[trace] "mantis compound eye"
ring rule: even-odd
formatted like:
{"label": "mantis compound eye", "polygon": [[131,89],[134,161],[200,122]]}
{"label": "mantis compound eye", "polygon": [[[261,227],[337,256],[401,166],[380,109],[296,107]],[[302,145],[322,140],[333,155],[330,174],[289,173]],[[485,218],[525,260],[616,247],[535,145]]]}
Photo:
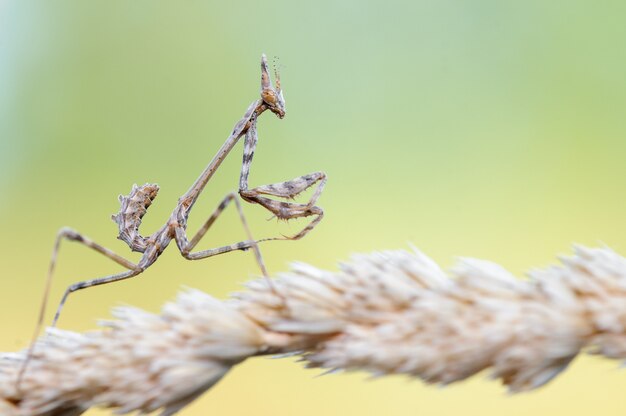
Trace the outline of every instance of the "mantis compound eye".
{"label": "mantis compound eye", "polygon": [[277,94],[275,90],[271,89],[261,91],[261,96],[265,104],[268,106],[269,110],[276,114],[281,120],[285,115],[285,108],[284,99],[282,93]]}

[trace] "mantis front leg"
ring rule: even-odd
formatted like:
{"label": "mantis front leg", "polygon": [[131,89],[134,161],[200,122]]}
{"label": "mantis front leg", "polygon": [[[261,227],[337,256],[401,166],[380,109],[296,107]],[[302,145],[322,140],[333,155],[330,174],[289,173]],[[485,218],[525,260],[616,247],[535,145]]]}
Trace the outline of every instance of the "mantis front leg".
{"label": "mantis front leg", "polygon": [[[322,171],[298,177],[292,180],[257,187],[252,189],[248,189],[248,178],[251,164],[258,139],[256,127],[256,118],[250,119],[250,125],[246,133],[242,166],[240,178],[239,193],[246,202],[259,204],[271,212],[279,219],[289,220],[295,218],[316,216],[307,226],[297,233],[291,236],[285,236],[286,239],[295,240],[302,238],[318,224],[323,217],[323,210],[315,204],[322,192],[326,182],[326,175]],[[261,195],[269,195],[286,199],[292,199],[319,181],[318,185],[307,204],[275,200]]]}

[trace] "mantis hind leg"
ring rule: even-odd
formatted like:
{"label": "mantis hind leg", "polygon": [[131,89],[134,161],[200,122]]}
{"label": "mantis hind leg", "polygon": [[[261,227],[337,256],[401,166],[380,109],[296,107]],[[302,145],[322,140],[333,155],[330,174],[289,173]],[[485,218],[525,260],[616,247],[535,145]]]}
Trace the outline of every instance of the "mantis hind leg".
{"label": "mantis hind leg", "polygon": [[32,357],[36,340],[42,328],[46,309],[49,297],[53,276],[60,247],[63,240],[75,241],[101,254],[129,270],[128,271],[113,275],[95,279],[79,282],[68,287],[57,309],[51,326],[54,327],[59,319],[61,311],[70,293],[82,289],[98,285],[117,281],[136,276],[144,270],[137,266],[137,265],[106,248],[96,243],[72,229],[68,228],[64,228],[58,231],[49,265],[43,297],[41,304],[37,322],[33,337],[30,343],[26,357],[18,375],[17,385],[18,389],[29,362]]}

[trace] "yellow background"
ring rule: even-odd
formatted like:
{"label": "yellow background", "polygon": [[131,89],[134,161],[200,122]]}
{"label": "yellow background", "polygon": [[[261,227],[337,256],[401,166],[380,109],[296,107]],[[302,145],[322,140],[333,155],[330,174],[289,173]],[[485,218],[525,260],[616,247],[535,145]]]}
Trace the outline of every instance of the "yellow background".
{"label": "yellow background", "polygon": [[[570,253],[571,243],[604,244],[626,254],[626,30],[624,1],[384,1],[233,2],[187,1],[13,1],[0,2],[0,350],[12,351],[25,346],[33,328],[50,251],[57,228],[67,224],[126,256],[129,249],[116,239],[116,226],[108,217],[118,209],[117,194],[128,192],[132,183],[158,182],[163,190],[146,216],[142,232],[149,234],[164,222],[176,201],[206,165],[250,102],[258,97],[259,54],[279,55],[289,115],[283,120],[264,114],[259,125],[259,143],[251,174],[251,186],[279,181],[317,170],[327,171],[330,180],[320,202],[328,214],[320,226],[301,242],[267,244],[262,248],[270,271],[284,271],[290,261],[301,260],[327,269],[356,252],[407,247],[410,241],[448,268],[458,255],[493,259],[521,276],[527,269],[555,263],[555,255]],[[397,376],[369,382],[363,373],[320,377],[290,360],[252,359],[234,369],[222,382],[184,411],[182,415],[479,415],[624,415],[626,374],[606,359],[582,357],[552,383],[536,392],[510,397],[498,383],[486,380],[486,373],[442,390]],[[241,283],[258,273],[250,253],[237,253],[199,262],[186,262],[172,246],[155,266],[135,280],[77,293],[71,297],[59,326],[83,331],[108,314],[110,306],[126,303],[155,311],[183,285],[200,288],[219,297],[240,289]],[[81,247],[67,243],[62,251],[52,297],[54,305],[69,283],[119,270],[117,266]],[[190,229],[195,230],[226,192],[237,187],[242,148],[237,146],[193,212]],[[245,237],[230,210],[202,246],[206,248]],[[258,206],[244,207],[257,236],[296,230],[296,226],[264,221],[270,215]]]}

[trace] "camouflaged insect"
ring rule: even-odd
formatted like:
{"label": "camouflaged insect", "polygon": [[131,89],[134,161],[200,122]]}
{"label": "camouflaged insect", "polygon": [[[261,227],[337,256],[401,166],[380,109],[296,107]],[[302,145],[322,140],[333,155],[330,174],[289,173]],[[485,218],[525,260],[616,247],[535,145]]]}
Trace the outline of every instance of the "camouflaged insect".
{"label": "camouflaged insect", "polygon": [[[268,109],[282,120],[287,112],[279,75],[275,70],[276,82],[272,87],[266,56],[261,56],[261,98],[251,103],[244,115],[235,125],[230,135],[206,168],[190,188],[179,200],[166,223],[148,237],[142,236],[139,231],[143,217],[157,195],[159,187],[153,184],[134,186],[128,196],[120,196],[121,207],[119,213],[111,217],[119,227],[119,239],[125,242],[133,251],[144,253],[139,261],[134,263],[95,242],[71,228],[62,228],[57,235],[48,273],[36,331],[17,383],[18,387],[34,348],[34,341],[41,329],[61,240],[68,240],[80,243],[104,255],[125,268],[123,272],[98,278],[81,281],[71,285],[66,290],[57,309],[51,326],[55,326],[68,296],[78,290],[131,278],[140,274],[155,262],[171,242],[175,241],[182,256],[189,260],[197,260],[237,250],[253,250],[258,264],[264,276],[269,277],[257,243],[273,240],[296,240],[302,238],[323,219],[323,210],[315,205],[326,183],[326,176],[322,171],[298,177],[292,180],[248,189],[248,176],[258,138],[256,125],[259,117]],[[242,137],[246,137],[239,183],[239,195],[244,201],[262,206],[279,219],[286,220],[307,217],[314,217],[302,230],[291,236],[274,237],[255,240],[250,232],[237,195],[231,191],[221,202],[212,214],[189,241],[186,231],[187,220],[192,208],[202,191],[228,154]],[[199,251],[192,251],[222,212],[231,202],[235,204],[248,239],[230,245]],[[315,184],[319,184],[306,204],[289,201]],[[276,200],[271,197],[284,199],[285,201]]]}

